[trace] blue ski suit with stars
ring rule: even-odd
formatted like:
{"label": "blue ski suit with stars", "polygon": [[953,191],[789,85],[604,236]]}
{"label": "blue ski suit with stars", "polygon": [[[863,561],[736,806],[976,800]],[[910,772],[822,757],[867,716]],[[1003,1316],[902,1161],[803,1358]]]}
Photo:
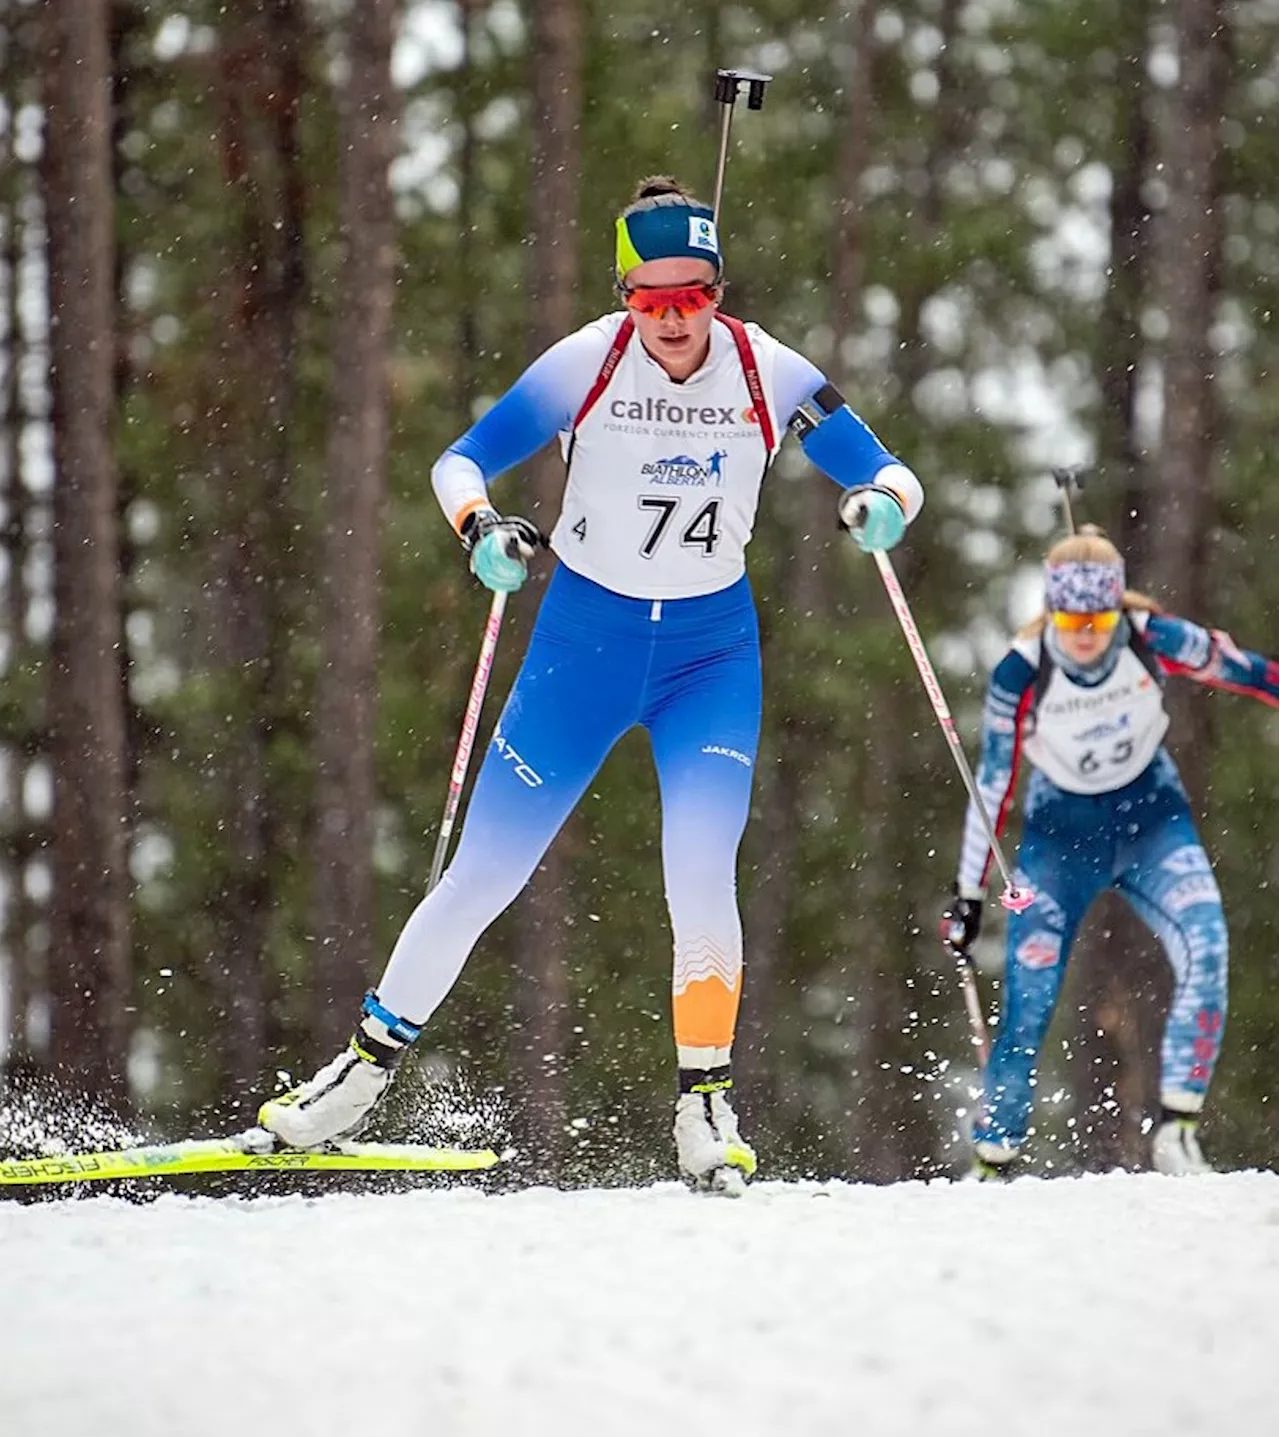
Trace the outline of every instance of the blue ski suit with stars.
{"label": "blue ski suit with stars", "polygon": [[[1202,1106],[1221,1047],[1226,1011],[1228,941],[1221,897],[1173,760],[1161,741],[1167,721],[1158,692],[1166,676],[1174,674],[1277,704],[1276,661],[1238,649],[1229,638],[1166,613],[1129,610],[1101,663],[1075,671],[1054,643],[1053,632],[1016,642],[992,673],[985,706],[978,785],[999,833],[1007,818],[1024,752],[1035,763],[1027,793],[1014,881],[1035,891],[1035,900],[1025,912],[1009,915],[1001,1020],[984,1078],[984,1103],[973,1135],[978,1152],[998,1161],[1024,1142],[1033,1109],[1035,1064],[1057,1000],[1074,934],[1093,900],[1107,888],[1120,892],[1161,942],[1173,971],[1174,990],[1161,1049],[1161,1103],[1175,1112],[1194,1113]],[[991,860],[981,820],[969,804],[957,888],[968,897],[982,890]],[[1036,742],[1037,726],[1057,725],[1052,745]]]}

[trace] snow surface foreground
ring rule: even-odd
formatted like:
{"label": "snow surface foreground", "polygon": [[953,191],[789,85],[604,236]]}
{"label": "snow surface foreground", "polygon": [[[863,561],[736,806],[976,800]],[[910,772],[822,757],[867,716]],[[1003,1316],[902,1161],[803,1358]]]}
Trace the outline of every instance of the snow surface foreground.
{"label": "snow surface foreground", "polygon": [[262,1431],[311,1437],[579,1437],[733,1434],[737,1437],[966,1437],[1170,1437],[1174,1433],[1245,1437],[1277,1432],[1277,1176],[1246,1173],[1191,1179],[1123,1175],[991,1185],[758,1184],[742,1202],[696,1197],[671,1184],[641,1190],[527,1191],[499,1197],[466,1190],[282,1198],[0,1203],[0,1429],[45,1437],[210,1437]]}

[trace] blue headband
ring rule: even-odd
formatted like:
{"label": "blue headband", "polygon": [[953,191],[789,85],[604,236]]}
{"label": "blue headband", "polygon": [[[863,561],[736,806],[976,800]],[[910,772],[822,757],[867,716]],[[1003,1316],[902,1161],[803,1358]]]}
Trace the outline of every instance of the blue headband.
{"label": "blue headband", "polygon": [[618,218],[616,225],[616,269],[619,280],[631,269],[648,260],[663,258],[689,258],[712,262],[718,275],[722,268],[722,259],[713,212],[703,205],[678,202],[639,209]]}

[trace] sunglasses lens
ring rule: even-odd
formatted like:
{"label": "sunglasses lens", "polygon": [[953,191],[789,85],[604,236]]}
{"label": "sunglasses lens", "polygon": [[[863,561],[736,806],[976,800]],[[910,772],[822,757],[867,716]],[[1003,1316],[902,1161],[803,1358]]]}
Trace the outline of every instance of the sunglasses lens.
{"label": "sunglasses lens", "polygon": [[1055,611],[1052,616],[1053,626],[1061,631],[1078,632],[1088,629],[1096,632],[1109,633],[1117,627],[1120,617],[1118,609],[1098,612],[1077,612]]}
{"label": "sunglasses lens", "polygon": [[642,314],[660,316],[673,308],[680,317],[686,318],[709,306],[715,299],[715,287],[706,285],[668,288],[642,288],[625,291],[624,298],[627,307]]}

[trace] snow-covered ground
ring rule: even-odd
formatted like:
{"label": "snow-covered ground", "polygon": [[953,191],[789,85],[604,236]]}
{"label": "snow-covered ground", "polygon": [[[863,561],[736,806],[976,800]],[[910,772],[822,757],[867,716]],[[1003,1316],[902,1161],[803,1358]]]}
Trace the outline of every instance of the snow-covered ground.
{"label": "snow-covered ground", "polygon": [[265,1198],[0,1202],[0,1430],[36,1437],[202,1437],[264,1430],[306,1437],[490,1437],[707,1437],[934,1437],[1273,1436],[1277,1429],[1277,1176],[1253,1173],[1186,1179],[1126,1175],[993,1186],[939,1183],[892,1186],[758,1184],[742,1202],[694,1197],[672,1184],[637,1190],[485,1194],[471,1190]]}

